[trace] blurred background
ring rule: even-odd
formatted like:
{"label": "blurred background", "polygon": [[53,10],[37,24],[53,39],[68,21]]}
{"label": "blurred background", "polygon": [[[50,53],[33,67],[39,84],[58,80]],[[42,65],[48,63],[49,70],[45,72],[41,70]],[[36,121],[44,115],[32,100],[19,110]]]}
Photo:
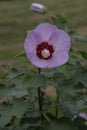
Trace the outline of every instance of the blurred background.
{"label": "blurred background", "polygon": [[[15,58],[14,56],[23,50],[24,42],[26,35],[27,30],[30,30],[37,26],[40,22],[44,21],[44,19],[48,19],[49,17],[47,14],[45,15],[35,13],[29,10],[31,3],[36,2],[42,4],[47,7],[49,11],[53,14],[60,12],[65,14],[68,18],[73,29],[77,30],[81,35],[87,36],[87,0],[0,0],[0,63],[5,63],[9,65],[16,65],[21,66],[19,65],[24,65],[29,62],[28,61],[27,58]],[[72,44],[72,48],[73,48],[76,50],[80,50],[87,51],[87,44],[85,43],[81,43],[73,42]]]}

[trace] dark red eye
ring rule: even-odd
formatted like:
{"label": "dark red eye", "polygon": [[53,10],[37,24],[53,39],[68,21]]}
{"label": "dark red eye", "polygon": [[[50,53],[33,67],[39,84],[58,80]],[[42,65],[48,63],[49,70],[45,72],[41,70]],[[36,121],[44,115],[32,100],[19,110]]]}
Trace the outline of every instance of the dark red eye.
{"label": "dark red eye", "polygon": [[41,59],[45,59],[46,60],[51,58],[52,56],[53,51],[54,53],[54,49],[52,45],[48,45],[50,44],[47,42],[43,42],[39,44],[38,45],[36,49],[36,52],[37,56]]}

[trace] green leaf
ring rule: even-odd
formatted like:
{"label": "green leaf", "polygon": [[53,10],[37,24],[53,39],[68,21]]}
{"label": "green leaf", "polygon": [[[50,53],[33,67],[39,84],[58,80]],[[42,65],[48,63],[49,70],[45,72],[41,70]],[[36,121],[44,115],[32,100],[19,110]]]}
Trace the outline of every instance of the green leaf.
{"label": "green leaf", "polygon": [[68,20],[66,16],[65,15],[61,13],[57,13],[56,16],[57,17],[52,17],[52,19],[54,23],[59,29],[63,29],[63,31],[68,23]]}
{"label": "green leaf", "polygon": [[56,130],[78,130],[77,126],[75,126],[73,122],[69,119],[65,117],[63,117],[59,119],[56,123]]}
{"label": "green leaf", "polygon": [[70,58],[69,63],[74,64],[72,65],[76,65],[79,61],[79,63],[85,62],[85,60],[86,60],[80,52],[77,52],[72,50],[70,53]]}
{"label": "green leaf", "polygon": [[65,117],[59,119],[52,124],[54,124],[53,128],[52,126],[49,126],[51,125],[46,123],[44,124],[43,124],[42,128],[39,130],[78,130],[78,127],[74,125],[74,123],[72,121]]}
{"label": "green leaf", "polygon": [[30,111],[26,113],[26,117],[29,118],[36,118],[40,117],[40,115],[39,111],[35,112],[37,111]]}
{"label": "green leaf", "polygon": [[0,107],[0,127],[2,128],[3,127],[11,121],[12,117],[12,109],[11,105],[7,105],[1,104]]}
{"label": "green leaf", "polygon": [[66,100],[71,100],[76,96],[79,91],[80,90],[78,90],[74,88],[75,84],[73,80],[71,79],[64,79],[66,80],[62,80],[59,84],[58,82],[57,89],[58,94],[62,99],[68,101]]}
{"label": "green leaf", "polygon": [[4,78],[8,71],[8,66],[4,64],[0,64],[0,79],[4,79]]}
{"label": "green leaf", "polygon": [[8,74],[7,75],[7,79],[10,80],[11,80],[18,77],[25,75],[26,71],[26,69],[25,68],[17,67],[12,67],[11,69],[10,67]]}
{"label": "green leaf", "polygon": [[65,78],[70,78],[71,77],[75,74],[76,70],[73,64],[72,63],[68,63],[64,65],[57,68],[57,71],[65,76],[67,77]]}
{"label": "green leaf", "polygon": [[26,52],[24,50],[22,51],[15,56],[16,57],[26,57]]}
{"label": "green leaf", "polygon": [[79,68],[75,76],[75,79],[78,84],[78,82],[82,83],[87,89],[87,69],[82,67],[80,68]]}
{"label": "green leaf", "polygon": [[39,87],[46,88],[47,84],[47,80],[45,76],[40,74],[36,74],[38,75],[33,76],[30,78],[28,84],[29,82],[29,86],[33,87],[37,87],[35,88]]}
{"label": "green leaf", "polygon": [[71,29],[72,30],[68,30],[70,31],[68,32],[71,37],[71,38],[75,39],[75,40],[83,43],[87,43],[87,38],[85,36],[81,36],[80,34],[75,31]]}
{"label": "green leaf", "polygon": [[81,51],[79,51],[80,53],[86,60],[87,62],[87,52]]}
{"label": "green leaf", "polygon": [[82,111],[86,108],[87,108],[87,104],[83,103],[85,102],[81,100],[80,101],[74,102],[70,101],[72,102],[68,101],[64,101],[62,107],[61,105],[60,110],[63,112],[61,113],[65,113],[63,114],[69,117],[73,117],[71,116]]}
{"label": "green leaf", "polygon": [[21,127],[22,126],[25,128],[29,128],[29,130],[32,128],[36,128],[37,130],[38,126],[39,128],[41,124],[40,117],[40,113],[39,112],[31,111],[33,110],[29,111],[24,115],[26,116],[22,119],[21,123]]}
{"label": "green leaf", "polygon": [[7,96],[9,91],[10,91],[11,88],[5,85],[1,84],[0,85],[0,98],[2,98],[9,97]]}
{"label": "green leaf", "polygon": [[[30,97],[33,97],[37,96],[37,91],[38,87],[45,88],[47,87],[47,78],[43,75],[39,74],[35,74],[37,75],[28,76],[27,75],[23,81],[23,86],[27,87],[29,94]],[[32,98],[32,99],[33,99],[34,98]]]}
{"label": "green leaf", "polygon": [[28,93],[27,89],[23,84],[23,79],[21,78],[17,78],[13,80],[12,81],[13,85],[14,83],[14,87],[11,88],[8,93],[8,96],[20,98],[28,95]]}
{"label": "green leaf", "polygon": [[21,99],[14,99],[13,101],[12,99],[12,104],[7,103],[9,104],[1,104],[0,107],[0,127],[4,127],[6,124],[10,123],[10,122],[14,116],[18,118],[21,118],[25,112],[26,112],[29,107],[29,106],[28,102],[25,101]]}
{"label": "green leaf", "polygon": [[19,98],[23,97],[28,95],[28,93],[27,89],[26,89],[22,87],[20,88],[15,87],[9,91],[8,96]]}
{"label": "green leaf", "polygon": [[66,14],[61,13],[57,13],[56,16],[61,22],[61,23],[68,24],[68,18],[64,15]]}
{"label": "green leaf", "polygon": [[41,123],[39,119],[40,118],[24,118],[26,119],[22,121],[23,127],[26,127],[30,129],[31,128],[36,128],[37,130],[38,126],[39,128]]}
{"label": "green leaf", "polygon": [[13,99],[15,100],[11,103],[13,104],[12,107],[12,114],[18,118],[21,118],[19,117],[23,116],[23,114],[27,111],[28,107],[29,107],[28,102],[24,101],[21,99]]}

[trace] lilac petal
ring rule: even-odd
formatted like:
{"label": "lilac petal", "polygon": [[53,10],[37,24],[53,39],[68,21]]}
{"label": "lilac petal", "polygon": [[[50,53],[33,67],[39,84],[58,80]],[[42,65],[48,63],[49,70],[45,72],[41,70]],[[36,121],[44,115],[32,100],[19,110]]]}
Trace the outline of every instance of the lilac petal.
{"label": "lilac petal", "polygon": [[33,51],[32,53],[28,53],[27,56],[28,58],[32,63],[33,64],[39,68],[47,68],[47,61],[39,58],[38,57]]}
{"label": "lilac petal", "polygon": [[57,67],[64,64],[69,60],[69,56],[67,52],[65,51],[61,51],[57,52],[54,52],[56,53],[52,55],[54,56],[50,59],[49,58],[48,64],[48,68],[52,68]]}
{"label": "lilac petal", "polygon": [[61,30],[60,30],[53,32],[50,36],[48,41],[50,45],[51,43],[54,47],[54,49],[56,49],[60,51],[60,50],[64,50],[69,51],[70,50],[71,42],[69,35],[65,32]]}
{"label": "lilac petal", "polygon": [[80,114],[79,112],[79,117],[84,118],[86,121],[87,119],[87,114],[81,112]]}
{"label": "lilac petal", "polygon": [[74,121],[77,117],[77,115],[75,115],[72,117],[72,121]]}
{"label": "lilac petal", "polygon": [[32,31],[32,32],[28,34],[25,40],[24,46],[24,50],[25,49],[27,53],[30,52],[36,51],[36,47],[40,42],[41,44],[41,40],[42,41],[40,36],[36,31]]}
{"label": "lilac petal", "polygon": [[43,41],[49,40],[48,39],[52,32],[58,30],[58,28],[54,25],[52,25],[48,23],[43,23],[39,25],[38,25],[35,30],[39,33],[40,33],[43,39]]}
{"label": "lilac petal", "polygon": [[27,53],[27,56],[28,58],[32,63],[33,64],[38,67],[41,68],[55,68],[56,67],[64,64],[68,61],[69,57],[67,52],[62,51],[58,53],[57,52],[57,56],[56,53],[52,58],[47,60],[41,59],[39,59],[35,52]]}

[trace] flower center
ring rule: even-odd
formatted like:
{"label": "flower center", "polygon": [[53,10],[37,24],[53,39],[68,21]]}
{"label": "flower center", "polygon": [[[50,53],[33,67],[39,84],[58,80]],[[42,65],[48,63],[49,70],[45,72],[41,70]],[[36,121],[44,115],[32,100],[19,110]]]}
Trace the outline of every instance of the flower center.
{"label": "flower center", "polygon": [[41,53],[44,58],[48,58],[50,55],[50,51],[46,49],[42,50],[42,53]]}
{"label": "flower center", "polygon": [[53,46],[51,44],[50,46],[48,42],[43,42],[41,43],[37,46],[36,51],[37,56],[41,59],[45,59],[46,60],[51,58],[52,56],[53,51],[54,52]]}

